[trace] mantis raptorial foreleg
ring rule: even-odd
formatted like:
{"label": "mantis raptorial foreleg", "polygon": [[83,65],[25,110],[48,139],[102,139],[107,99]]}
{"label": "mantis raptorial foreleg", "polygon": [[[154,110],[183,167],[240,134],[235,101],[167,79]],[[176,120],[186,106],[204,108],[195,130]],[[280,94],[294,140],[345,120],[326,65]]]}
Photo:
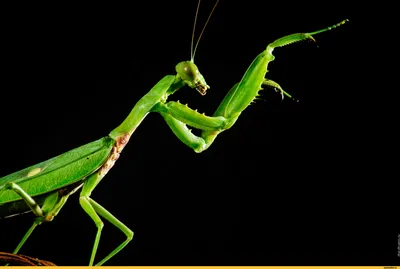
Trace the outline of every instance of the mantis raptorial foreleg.
{"label": "mantis raptorial foreleg", "polygon": [[[255,98],[263,85],[272,87],[281,92],[282,96],[285,95],[292,98],[290,94],[286,93],[279,84],[271,80],[265,78],[268,68],[268,64],[276,58],[271,54],[275,48],[281,47],[307,39],[315,41],[313,35],[330,30],[344,24],[347,20],[321,30],[309,33],[298,33],[289,35],[278,39],[267,46],[266,50],[256,57],[239,83],[235,84],[225,97],[212,117],[206,116],[197,112],[182,104],[175,102],[158,103],[151,111],[158,112],[162,115],[173,132],[180,140],[197,152],[201,152],[207,149],[211,145],[218,134],[230,128],[236,121],[244,109],[248,107]],[[186,124],[195,128],[202,130],[201,137],[195,136],[186,126]]]}

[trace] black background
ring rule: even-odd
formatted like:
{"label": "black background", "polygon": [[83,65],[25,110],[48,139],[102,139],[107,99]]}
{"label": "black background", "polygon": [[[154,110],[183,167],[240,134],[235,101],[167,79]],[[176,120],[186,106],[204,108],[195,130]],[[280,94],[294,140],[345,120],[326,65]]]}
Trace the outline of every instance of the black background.
{"label": "black background", "polygon": [[[253,59],[272,41],[287,34],[317,30],[346,19],[351,20],[346,26],[316,36],[317,43],[305,42],[274,50],[276,60],[270,64],[268,77],[299,99],[298,103],[286,99],[282,102],[279,95],[268,89],[261,92],[261,99],[246,109],[232,129],[221,134],[207,151],[197,154],[180,142],[172,133],[159,115],[150,114],[135,132],[118,162],[91,196],[134,231],[134,240],[106,265],[399,265],[397,254],[398,222],[395,218],[396,198],[392,184],[395,177],[388,172],[395,161],[386,154],[393,151],[382,111],[387,97],[376,93],[372,86],[361,86],[361,81],[369,80],[372,74],[356,74],[365,64],[357,59],[361,49],[360,20],[347,4],[321,2],[317,4],[262,1],[233,1],[221,0],[197,50],[195,61],[211,88],[205,97],[187,87],[171,97],[210,115],[233,84],[237,82]],[[3,65],[7,68],[3,74],[1,106],[2,120],[2,175],[24,168],[106,135],[122,121],[136,102],[164,75],[175,73],[175,64],[190,58],[190,44],[196,1],[151,1],[128,5],[110,4],[87,6],[27,6],[10,8],[3,36]],[[53,223],[40,225],[20,252],[51,261],[59,265],[84,265],[88,263],[96,230],[91,220],[78,205],[78,195],[73,195]],[[0,251],[12,251],[33,221],[33,215],[29,214],[0,221]],[[125,236],[106,221],[97,258],[106,256]],[[203,1],[200,9],[197,36],[215,1]]]}

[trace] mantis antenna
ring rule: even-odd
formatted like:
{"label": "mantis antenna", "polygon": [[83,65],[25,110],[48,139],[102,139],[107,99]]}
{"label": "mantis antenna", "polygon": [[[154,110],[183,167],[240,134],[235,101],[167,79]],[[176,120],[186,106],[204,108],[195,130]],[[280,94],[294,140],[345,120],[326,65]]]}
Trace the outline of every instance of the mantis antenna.
{"label": "mantis antenna", "polygon": [[220,0],[217,0],[212,10],[209,15],[207,20],[200,34],[195,46],[194,51],[193,49],[194,37],[196,25],[198,14],[199,9],[201,0],[199,0],[198,3],[196,11],[195,18],[192,35],[191,46],[191,62],[194,62],[194,57],[200,40],[209,21],[219,1]]}

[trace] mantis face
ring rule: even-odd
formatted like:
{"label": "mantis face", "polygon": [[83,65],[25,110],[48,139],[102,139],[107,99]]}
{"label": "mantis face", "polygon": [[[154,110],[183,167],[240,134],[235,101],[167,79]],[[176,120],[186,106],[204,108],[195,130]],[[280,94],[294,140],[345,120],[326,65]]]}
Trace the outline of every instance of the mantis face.
{"label": "mantis face", "polygon": [[202,95],[205,95],[207,90],[211,87],[207,85],[207,84],[204,78],[199,71],[198,68],[193,62],[189,61],[183,61],[185,62],[180,62],[176,67],[176,71],[178,75],[189,87],[194,88]]}

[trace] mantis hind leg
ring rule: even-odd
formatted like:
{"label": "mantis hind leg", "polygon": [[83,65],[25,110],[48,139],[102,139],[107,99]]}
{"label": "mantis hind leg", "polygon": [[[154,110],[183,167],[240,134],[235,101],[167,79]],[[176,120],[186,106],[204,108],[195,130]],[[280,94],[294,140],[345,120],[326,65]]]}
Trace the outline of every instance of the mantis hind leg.
{"label": "mantis hind leg", "polygon": [[32,233],[33,231],[41,222],[35,220],[33,224],[25,234],[24,236],[17,246],[13,252],[13,254],[17,254],[21,248],[25,243],[26,241]]}
{"label": "mantis hind leg", "polygon": [[101,216],[123,232],[128,238],[123,242],[104,258],[95,265],[99,266],[107,261],[125,247],[132,239],[134,234],[131,230],[115,217],[108,211],[94,200],[90,198],[90,194],[102,178],[98,173],[94,173],[86,181],[82,190],[80,198],[80,203],[85,212],[89,215],[94,222],[97,228],[97,231],[89,264],[89,267],[93,265],[97,250],[100,240],[102,229],[104,225],[100,217]]}
{"label": "mantis hind leg", "polygon": [[18,185],[15,183],[11,182],[6,185],[6,189],[12,190],[16,192],[25,202],[29,207],[33,213],[37,216],[33,224],[25,234],[20,242],[13,252],[13,254],[17,254],[37,226],[44,222],[48,222],[52,221],[59,212],[63,206],[66,202],[69,196],[82,186],[80,183],[72,185],[64,189],[59,190],[49,195],[45,198],[42,206],[40,207],[38,203],[26,192]]}

